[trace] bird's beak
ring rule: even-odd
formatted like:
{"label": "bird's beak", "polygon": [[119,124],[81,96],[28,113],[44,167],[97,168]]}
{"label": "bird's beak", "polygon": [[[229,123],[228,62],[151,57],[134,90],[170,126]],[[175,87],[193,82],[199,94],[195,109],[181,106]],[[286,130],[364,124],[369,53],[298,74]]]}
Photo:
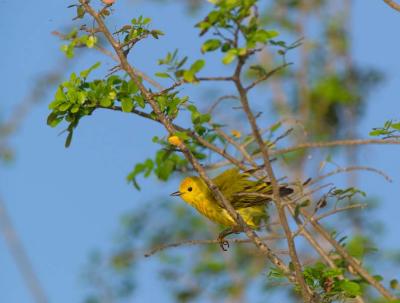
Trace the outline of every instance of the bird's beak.
{"label": "bird's beak", "polygon": [[182,193],[180,191],[176,191],[176,192],[170,194],[170,196],[180,196]]}

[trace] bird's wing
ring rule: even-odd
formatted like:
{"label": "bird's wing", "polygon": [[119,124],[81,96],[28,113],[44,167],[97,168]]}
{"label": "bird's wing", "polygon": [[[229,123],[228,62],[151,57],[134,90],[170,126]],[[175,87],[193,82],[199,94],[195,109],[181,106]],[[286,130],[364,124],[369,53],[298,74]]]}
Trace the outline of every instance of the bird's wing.
{"label": "bird's wing", "polygon": [[[229,201],[235,209],[244,208],[260,205],[262,205],[270,201],[272,196],[272,185],[268,182],[250,180],[250,174],[242,173],[236,168],[232,168],[222,173],[215,178],[213,180],[215,184]],[[286,196],[294,191],[291,189],[284,186],[280,188],[280,196]]]}

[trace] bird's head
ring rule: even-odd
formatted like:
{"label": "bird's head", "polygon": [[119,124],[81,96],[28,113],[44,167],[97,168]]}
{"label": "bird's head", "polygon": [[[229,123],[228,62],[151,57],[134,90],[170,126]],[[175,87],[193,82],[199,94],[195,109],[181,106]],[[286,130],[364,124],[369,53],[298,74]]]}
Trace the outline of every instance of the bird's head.
{"label": "bird's head", "polygon": [[194,204],[196,200],[203,198],[209,191],[208,187],[207,186],[202,179],[198,177],[192,176],[193,177],[188,177],[183,180],[180,185],[178,191],[171,194],[171,196],[179,196],[186,202],[190,204]]}

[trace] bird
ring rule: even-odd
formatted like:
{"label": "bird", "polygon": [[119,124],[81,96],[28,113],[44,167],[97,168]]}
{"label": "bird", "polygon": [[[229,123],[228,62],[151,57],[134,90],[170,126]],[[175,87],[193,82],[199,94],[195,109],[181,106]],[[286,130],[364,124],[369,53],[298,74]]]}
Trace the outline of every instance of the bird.
{"label": "bird", "polygon": [[[272,200],[273,192],[271,183],[263,180],[254,180],[248,172],[242,172],[237,168],[232,168],[226,170],[211,180],[240,215],[248,226],[253,229],[258,229],[263,220],[267,217],[266,204]],[[171,196],[178,196],[183,199],[186,203],[193,207],[199,212],[213,222],[226,227],[218,236],[218,240],[222,250],[226,251],[230,243],[223,239],[230,234],[243,232],[243,230],[230,215],[225,207],[221,203],[216,200],[204,180],[197,176],[190,176],[183,179],[179,186],[179,190],[171,194]],[[281,197],[285,197],[293,193],[293,189],[287,186],[280,186],[279,191]]]}

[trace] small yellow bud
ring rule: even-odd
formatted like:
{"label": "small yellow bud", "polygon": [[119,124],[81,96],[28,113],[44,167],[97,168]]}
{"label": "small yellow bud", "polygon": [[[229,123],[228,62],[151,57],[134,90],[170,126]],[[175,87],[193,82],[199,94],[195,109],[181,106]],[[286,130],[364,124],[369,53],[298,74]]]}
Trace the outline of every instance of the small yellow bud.
{"label": "small yellow bud", "polygon": [[115,0],[102,0],[103,3],[107,5],[111,5],[114,4]]}
{"label": "small yellow bud", "polygon": [[231,134],[235,137],[239,139],[241,136],[241,132],[237,130],[231,130]]}
{"label": "small yellow bud", "polygon": [[182,143],[182,141],[178,136],[172,135],[174,136],[170,136],[168,139],[168,141],[171,145],[178,146]]}

